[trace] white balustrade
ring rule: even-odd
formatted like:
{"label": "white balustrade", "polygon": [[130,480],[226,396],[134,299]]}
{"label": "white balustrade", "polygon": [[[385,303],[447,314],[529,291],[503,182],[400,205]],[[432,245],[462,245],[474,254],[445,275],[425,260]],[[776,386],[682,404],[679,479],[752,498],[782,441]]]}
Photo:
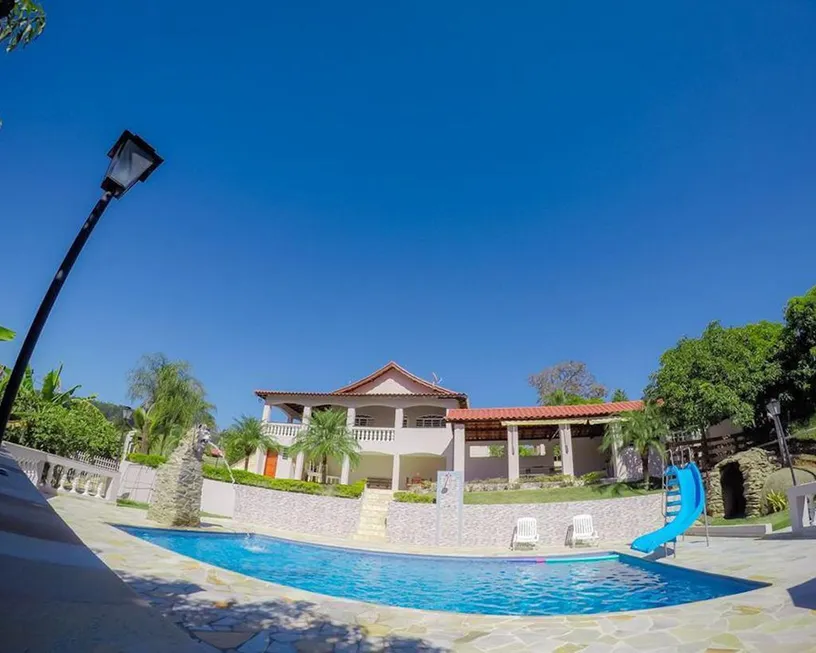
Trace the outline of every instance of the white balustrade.
{"label": "white balustrade", "polygon": [[265,422],[263,425],[263,432],[267,435],[279,440],[287,440],[294,439],[303,427],[303,424],[270,422]]}
{"label": "white balustrade", "polygon": [[11,443],[2,444],[16,461],[21,469],[37,488],[46,493],[63,492],[79,494],[111,501],[115,501],[120,477],[118,468],[110,469],[111,459],[92,457],[82,454],[80,460],[63,457]]}
{"label": "white balustrade", "polygon": [[393,428],[365,427],[353,427],[352,432],[358,441],[365,442],[393,442],[395,438],[395,429]]}

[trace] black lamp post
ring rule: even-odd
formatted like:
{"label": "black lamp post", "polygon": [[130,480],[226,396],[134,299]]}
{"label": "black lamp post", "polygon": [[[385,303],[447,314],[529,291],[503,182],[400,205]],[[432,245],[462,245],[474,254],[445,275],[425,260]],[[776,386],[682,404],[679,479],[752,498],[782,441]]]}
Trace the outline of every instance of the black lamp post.
{"label": "black lamp post", "polygon": [[97,223],[112,199],[122,197],[136,182],[143,181],[164,161],[149,144],[139,137],[126,130],[121,135],[108,154],[111,160],[101,187],[104,192],[80,230],[59,268],[46,293],[22,345],[0,404],[0,444],[3,440],[10,414],[27,366],[49,314],[70,271]]}
{"label": "black lamp post", "polygon": [[789,467],[792,479],[793,485],[797,485],[794,468],[785,433],[780,417],[781,413],[781,405],[779,399],[772,399],[766,406],[768,415],[773,421],[783,462]]}

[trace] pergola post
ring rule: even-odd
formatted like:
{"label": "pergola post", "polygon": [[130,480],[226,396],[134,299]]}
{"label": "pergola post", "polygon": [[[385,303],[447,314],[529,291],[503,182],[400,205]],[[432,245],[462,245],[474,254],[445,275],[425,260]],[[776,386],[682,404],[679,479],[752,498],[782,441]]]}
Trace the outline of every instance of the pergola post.
{"label": "pergola post", "polygon": [[519,477],[519,448],[518,425],[507,425],[507,449],[508,471],[508,479],[510,483],[517,481]]}
{"label": "pergola post", "polygon": [[574,468],[572,442],[571,427],[567,422],[567,424],[558,424],[560,447],[561,452],[562,472],[563,475],[574,476]]}
{"label": "pergola post", "polygon": [[453,470],[462,472],[463,476],[465,471],[466,444],[465,437],[465,425],[461,423],[457,423],[453,425]]}

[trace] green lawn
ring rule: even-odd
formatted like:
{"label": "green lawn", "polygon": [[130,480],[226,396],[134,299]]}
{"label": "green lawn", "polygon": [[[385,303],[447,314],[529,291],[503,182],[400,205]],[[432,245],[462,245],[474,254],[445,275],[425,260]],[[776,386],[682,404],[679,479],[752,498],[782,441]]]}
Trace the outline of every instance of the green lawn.
{"label": "green lawn", "polygon": [[734,518],[728,519],[720,517],[709,517],[709,524],[719,526],[733,526],[747,524],[757,524],[770,523],[772,526],[772,530],[778,530],[790,526],[789,512],[785,510],[780,512],[770,514],[757,517],[745,518]]}
{"label": "green lawn", "polygon": [[[128,499],[119,498],[117,501],[117,505],[122,507],[137,508],[135,509],[147,510],[150,504],[143,502],[135,501]],[[229,519],[231,518],[227,516],[203,511],[199,514],[203,517],[218,518]]]}
{"label": "green lawn", "polygon": [[659,487],[646,493],[640,486],[639,482],[635,484],[593,485],[589,486],[541,489],[483,492],[472,492],[464,494],[464,504],[499,504],[522,503],[544,503],[591,500],[636,496],[662,491]]}

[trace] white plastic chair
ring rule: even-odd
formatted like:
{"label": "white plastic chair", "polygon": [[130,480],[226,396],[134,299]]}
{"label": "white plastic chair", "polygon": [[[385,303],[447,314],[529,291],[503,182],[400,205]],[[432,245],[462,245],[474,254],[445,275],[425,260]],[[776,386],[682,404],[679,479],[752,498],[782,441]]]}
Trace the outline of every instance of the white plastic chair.
{"label": "white plastic chair", "polygon": [[519,544],[531,544],[534,548],[539,540],[539,535],[537,531],[537,522],[535,518],[519,518],[513,536],[510,549],[515,550]]}
{"label": "white plastic chair", "polygon": [[573,524],[571,540],[571,546],[574,547],[580,543],[595,544],[596,546],[600,537],[594,527],[591,515],[586,514],[573,517]]}

